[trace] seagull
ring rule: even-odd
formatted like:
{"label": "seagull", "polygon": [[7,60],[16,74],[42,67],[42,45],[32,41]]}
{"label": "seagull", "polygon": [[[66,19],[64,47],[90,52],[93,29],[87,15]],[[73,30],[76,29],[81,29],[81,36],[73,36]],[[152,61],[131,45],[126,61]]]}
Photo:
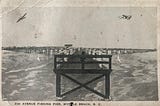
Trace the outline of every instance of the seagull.
{"label": "seagull", "polygon": [[16,23],[17,23],[22,20],[26,18],[25,16],[28,14],[26,13],[18,19]]}
{"label": "seagull", "polygon": [[37,35],[35,35],[34,37],[36,40],[37,36]]}
{"label": "seagull", "polygon": [[118,18],[122,19],[126,19],[129,20],[133,17],[130,15],[124,15],[124,14]]}

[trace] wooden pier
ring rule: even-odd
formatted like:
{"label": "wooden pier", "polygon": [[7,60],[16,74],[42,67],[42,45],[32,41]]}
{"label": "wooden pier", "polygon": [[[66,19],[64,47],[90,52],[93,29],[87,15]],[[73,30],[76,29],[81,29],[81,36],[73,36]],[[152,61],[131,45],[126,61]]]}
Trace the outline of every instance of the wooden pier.
{"label": "wooden pier", "polygon": [[[56,74],[56,95],[57,97],[61,97],[63,96],[71,93],[78,89],[82,88],[83,87],[92,92],[106,99],[109,99],[110,95],[110,74],[112,70],[111,61],[112,55],[89,55],[82,52],[82,54],[74,55],[55,55],[54,58],[54,68],[53,70]],[[78,84],[79,86],[69,91],[62,94],[61,91],[61,76],[63,76]],[[93,89],[88,87],[87,85],[96,80],[101,78],[104,77],[105,85],[105,94],[103,94]],[[85,83],[82,83],[77,80],[72,78],[73,77],[68,76],[68,74],[98,74],[99,76]],[[108,66],[108,68],[94,68],[94,67],[90,69],[86,68],[87,64],[107,64]],[[98,61],[93,60],[93,58],[107,58],[106,60]],[[79,64],[80,66],[80,68],[74,68],[71,66],[68,65],[76,65]],[[67,60],[64,59],[67,58]],[[69,69],[67,68],[70,67]]]}

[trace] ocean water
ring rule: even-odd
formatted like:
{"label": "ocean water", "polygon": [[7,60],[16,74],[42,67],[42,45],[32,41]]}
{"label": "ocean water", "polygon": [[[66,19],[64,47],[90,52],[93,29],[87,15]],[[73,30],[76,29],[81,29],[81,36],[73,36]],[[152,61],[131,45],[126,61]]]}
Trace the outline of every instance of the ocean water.
{"label": "ocean water", "polygon": [[[42,100],[48,100],[46,101],[60,100],[56,96],[56,91],[55,89],[56,85],[56,75],[53,71],[53,67],[54,63],[53,61],[53,57],[47,57],[47,56],[34,53],[29,54],[20,52],[3,51],[2,60],[2,95],[3,100]],[[157,65],[156,52],[147,52],[145,53],[124,54],[120,55],[113,55],[112,60],[112,64],[111,81],[111,88],[110,92],[111,100],[116,101],[154,101],[158,100],[158,94],[157,71]],[[91,92],[83,88],[71,93],[60,99],[63,100],[104,100],[104,99]],[[62,77],[62,92],[65,92],[79,86],[64,77]],[[104,93],[104,82],[102,77],[101,79],[97,80],[88,86],[92,88],[99,92]],[[72,77],[79,80],[79,81],[84,83],[88,81],[97,76],[98,75],[88,75],[90,74],[84,75],[85,74],[77,75],[71,74]],[[94,65],[94,67],[101,67],[101,65]],[[92,65],[87,67],[93,67]]]}

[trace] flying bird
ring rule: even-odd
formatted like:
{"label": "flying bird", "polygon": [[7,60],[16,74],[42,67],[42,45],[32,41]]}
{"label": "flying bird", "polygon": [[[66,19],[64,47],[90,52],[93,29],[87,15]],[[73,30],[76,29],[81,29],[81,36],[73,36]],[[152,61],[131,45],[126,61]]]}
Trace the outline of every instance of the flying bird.
{"label": "flying bird", "polygon": [[18,19],[16,23],[17,23],[22,20],[26,18],[25,16],[28,14],[26,13]]}
{"label": "flying bird", "polygon": [[37,38],[36,34],[34,37],[35,38]]}
{"label": "flying bird", "polygon": [[34,36],[34,38],[37,38],[37,33],[35,33]]}
{"label": "flying bird", "polygon": [[118,18],[122,19],[126,19],[129,20],[133,17],[130,15],[124,15],[124,14]]}

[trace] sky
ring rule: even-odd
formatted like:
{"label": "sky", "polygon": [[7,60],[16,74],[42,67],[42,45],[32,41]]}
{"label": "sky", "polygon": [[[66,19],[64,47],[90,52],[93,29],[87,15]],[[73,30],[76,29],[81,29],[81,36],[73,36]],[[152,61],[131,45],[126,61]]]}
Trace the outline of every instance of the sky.
{"label": "sky", "polygon": [[[64,44],[73,44],[74,47],[83,47],[106,48],[137,48],[144,49],[151,48],[156,48],[156,40],[157,36],[156,27],[157,19],[156,14],[156,8],[147,7],[145,8],[136,7],[132,8],[122,7],[66,7],[47,7],[39,8],[33,7],[35,8],[18,8],[11,12],[2,16],[2,46],[6,47],[7,46],[64,46]],[[125,19],[119,19],[123,15],[129,15],[133,16],[129,20]],[[22,20],[17,23],[15,22],[25,13],[27,13],[26,18]]]}

